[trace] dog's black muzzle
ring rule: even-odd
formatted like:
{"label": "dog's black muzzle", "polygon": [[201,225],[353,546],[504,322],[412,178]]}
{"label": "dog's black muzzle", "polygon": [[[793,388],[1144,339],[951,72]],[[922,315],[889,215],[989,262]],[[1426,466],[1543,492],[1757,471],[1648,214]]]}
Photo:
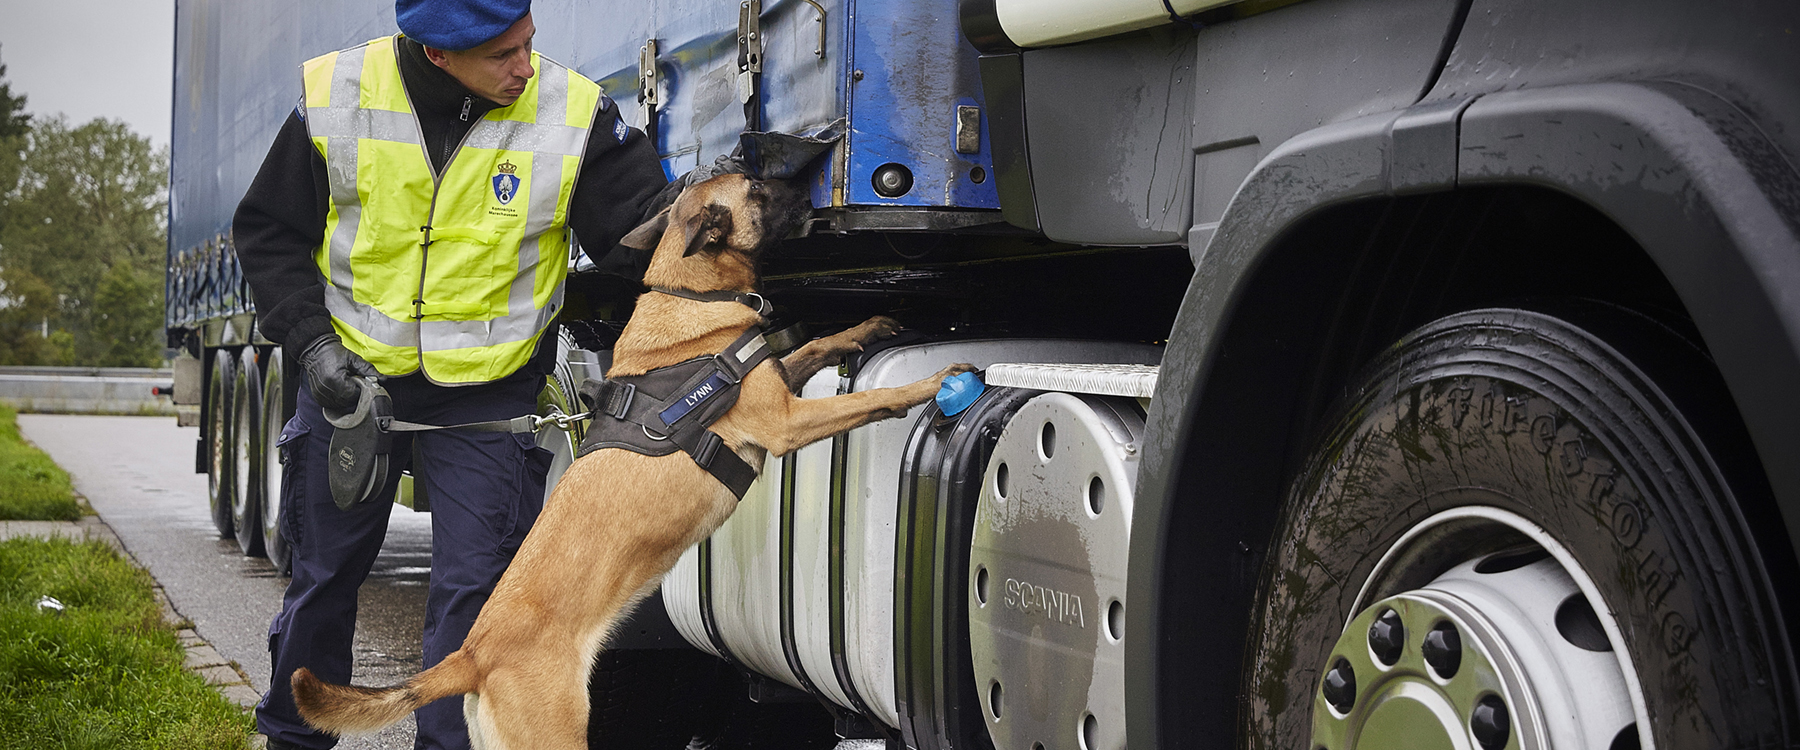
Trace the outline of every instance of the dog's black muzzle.
{"label": "dog's black muzzle", "polygon": [[807,182],[800,179],[785,180],[760,180],[757,184],[761,186],[766,202],[762,212],[763,235],[770,242],[788,238],[812,215],[813,209]]}

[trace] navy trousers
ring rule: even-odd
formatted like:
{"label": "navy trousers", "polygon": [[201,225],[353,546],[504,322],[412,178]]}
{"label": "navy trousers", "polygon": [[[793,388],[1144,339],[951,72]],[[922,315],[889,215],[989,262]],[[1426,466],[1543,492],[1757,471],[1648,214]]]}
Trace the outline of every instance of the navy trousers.
{"label": "navy trousers", "polygon": [[[408,466],[416,439],[421,465],[413,467],[416,482],[423,482],[432,510],[433,551],[423,639],[423,662],[428,669],[458,648],[541,509],[550,454],[536,447],[532,435],[444,430],[396,436],[386,488],[377,498],[342,511],[333,503],[325,469],[332,430],[306,386],[301,385],[296,415],[285,425],[279,444],[283,463],[281,531],[291,545],[293,577],[269,633],[273,682],[256,712],[259,732],[307,748],[332,748],[337,740],[305,726],[293,704],[289,678],[298,667],[306,667],[328,683],[351,684],[352,648],[358,593],[382,545],[401,468]],[[384,382],[399,420],[442,425],[510,418],[534,411],[542,379],[515,377],[480,386],[450,388],[435,386],[416,375]],[[416,749],[462,750],[470,747],[459,696],[432,703],[416,712]]]}

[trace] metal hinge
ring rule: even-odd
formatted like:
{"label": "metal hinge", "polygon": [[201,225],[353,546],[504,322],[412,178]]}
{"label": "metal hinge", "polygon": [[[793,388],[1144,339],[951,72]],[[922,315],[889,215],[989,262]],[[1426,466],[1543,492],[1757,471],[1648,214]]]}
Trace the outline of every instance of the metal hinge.
{"label": "metal hinge", "polygon": [[738,65],[739,69],[738,88],[740,102],[747,103],[756,95],[756,76],[762,73],[763,39],[760,27],[762,0],[743,0],[740,4],[740,14],[738,32]]}
{"label": "metal hinge", "polygon": [[658,55],[658,45],[656,39],[649,39],[640,49],[638,64],[638,100],[643,107],[647,123],[653,117],[659,104],[657,59]]}
{"label": "metal hinge", "polygon": [[643,108],[644,118],[644,133],[649,133],[655,143],[655,122],[657,122],[657,104],[662,104],[657,95],[657,40],[647,40],[637,51],[637,104]]}

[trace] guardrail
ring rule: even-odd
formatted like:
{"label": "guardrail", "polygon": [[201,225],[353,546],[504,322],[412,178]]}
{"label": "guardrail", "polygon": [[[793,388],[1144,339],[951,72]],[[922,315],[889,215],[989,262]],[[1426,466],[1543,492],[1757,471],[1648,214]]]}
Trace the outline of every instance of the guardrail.
{"label": "guardrail", "polygon": [[171,370],[143,368],[50,367],[0,366],[0,401],[22,412],[166,415],[173,416],[177,411],[169,394],[174,378]]}

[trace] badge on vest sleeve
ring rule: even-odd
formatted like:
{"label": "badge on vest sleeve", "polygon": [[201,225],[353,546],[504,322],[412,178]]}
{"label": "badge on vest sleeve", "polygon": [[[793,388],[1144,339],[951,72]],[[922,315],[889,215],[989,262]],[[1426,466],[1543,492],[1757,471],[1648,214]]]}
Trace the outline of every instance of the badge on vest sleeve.
{"label": "badge on vest sleeve", "polygon": [[509,161],[500,164],[497,168],[497,174],[492,178],[493,192],[498,201],[503,205],[510,203],[516,194],[520,184],[520,180],[516,174],[517,167]]}
{"label": "badge on vest sleeve", "polygon": [[626,140],[629,133],[629,129],[622,119],[615,119],[613,131],[618,142],[622,144]]}

